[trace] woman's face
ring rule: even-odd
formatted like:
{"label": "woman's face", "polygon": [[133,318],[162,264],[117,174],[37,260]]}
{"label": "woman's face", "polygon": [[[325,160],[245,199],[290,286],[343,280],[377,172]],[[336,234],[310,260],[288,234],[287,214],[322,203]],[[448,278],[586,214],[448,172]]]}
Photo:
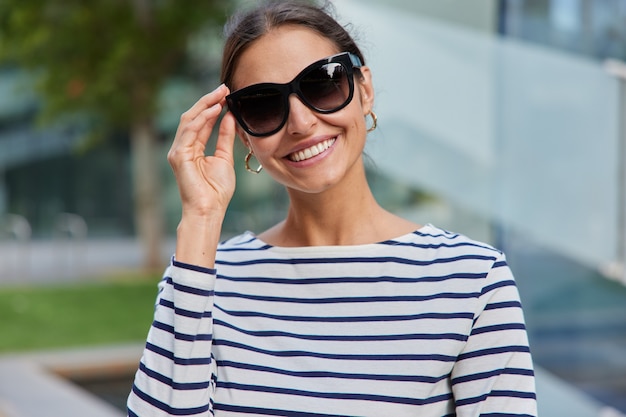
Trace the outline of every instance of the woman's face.
{"label": "woman's face", "polygon": [[[304,105],[294,93],[289,98],[289,116],[283,128],[273,135],[261,137],[250,136],[238,126],[238,133],[246,146],[252,149],[258,161],[275,180],[292,190],[313,193],[322,192],[345,180],[349,181],[360,167],[366,135],[365,117],[371,110],[373,103],[373,91],[369,69],[362,66],[363,79],[356,75],[354,97],[348,105],[335,113],[321,114]],[[258,83],[288,83],[308,65],[321,59],[341,52],[333,42],[308,29],[291,25],[278,27],[255,41],[240,57],[233,78],[233,91]]]}

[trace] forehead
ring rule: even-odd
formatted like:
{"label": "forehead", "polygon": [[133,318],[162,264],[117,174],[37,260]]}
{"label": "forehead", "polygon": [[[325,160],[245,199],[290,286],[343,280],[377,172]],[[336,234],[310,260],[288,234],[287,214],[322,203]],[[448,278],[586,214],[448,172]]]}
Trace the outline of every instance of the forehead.
{"label": "forehead", "polygon": [[241,55],[238,60],[233,76],[233,91],[250,85],[263,82],[284,83],[291,81],[300,71],[310,64],[325,57],[341,52],[331,40],[310,29],[292,25],[286,25],[274,29],[253,42]]}

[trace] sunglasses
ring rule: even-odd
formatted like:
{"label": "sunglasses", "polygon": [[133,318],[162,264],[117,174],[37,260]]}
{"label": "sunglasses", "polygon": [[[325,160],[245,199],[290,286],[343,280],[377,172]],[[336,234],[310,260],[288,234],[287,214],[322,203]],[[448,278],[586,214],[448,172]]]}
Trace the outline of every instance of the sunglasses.
{"label": "sunglasses", "polygon": [[361,60],[354,54],[348,52],[344,52],[317,61],[307,67],[302,71],[290,82],[285,84],[269,83],[255,84],[236,91],[228,95],[226,99],[229,109],[243,129],[250,135],[259,137],[272,135],[282,129],[288,118],[289,112],[289,98],[290,94],[296,94],[305,105],[318,113],[329,114],[340,110],[349,104],[353,97],[354,91],[353,69],[362,66]]}

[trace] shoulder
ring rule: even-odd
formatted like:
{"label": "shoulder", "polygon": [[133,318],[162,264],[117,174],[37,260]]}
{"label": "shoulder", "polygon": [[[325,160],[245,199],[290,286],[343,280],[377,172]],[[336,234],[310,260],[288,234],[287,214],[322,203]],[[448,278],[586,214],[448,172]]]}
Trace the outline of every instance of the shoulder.
{"label": "shoulder", "polygon": [[389,251],[393,251],[395,257],[410,260],[411,264],[418,266],[420,274],[436,277],[445,277],[473,281],[475,285],[485,285],[482,280],[498,271],[502,271],[498,274],[503,279],[510,276],[509,270],[504,253],[490,244],[473,239],[463,234],[449,231],[428,224],[410,234],[389,243]]}
{"label": "shoulder", "polygon": [[473,239],[463,234],[449,231],[435,226],[431,224],[427,224],[406,237],[405,242],[399,241],[400,245],[404,244],[406,245],[428,250],[435,256],[440,256],[444,255],[449,256],[476,255],[496,259],[500,259],[504,257],[503,252],[490,244]]}
{"label": "shoulder", "polygon": [[[420,240],[428,242],[430,263],[437,276],[444,276],[452,279],[461,287],[465,288],[466,292],[481,295],[491,294],[495,290],[506,288],[503,292],[516,291],[515,279],[506,259],[504,252],[487,243],[470,238],[465,235],[448,231],[431,225],[427,226],[415,232]],[[518,299],[517,293],[511,293],[511,299]]]}

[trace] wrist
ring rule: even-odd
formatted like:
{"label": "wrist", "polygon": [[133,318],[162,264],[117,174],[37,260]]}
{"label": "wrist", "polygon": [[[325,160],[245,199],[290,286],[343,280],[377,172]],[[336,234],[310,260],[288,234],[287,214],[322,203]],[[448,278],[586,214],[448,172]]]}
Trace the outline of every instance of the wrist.
{"label": "wrist", "polygon": [[178,261],[189,264],[209,268],[214,268],[215,257],[221,234],[221,230],[223,217],[217,216],[195,216],[183,215],[177,229],[177,239],[175,256]]}
{"label": "wrist", "polygon": [[183,231],[187,229],[192,230],[214,230],[216,229],[221,231],[221,227],[224,219],[224,214],[218,213],[210,213],[206,214],[190,213],[183,212],[183,213],[177,227],[177,232]]}

